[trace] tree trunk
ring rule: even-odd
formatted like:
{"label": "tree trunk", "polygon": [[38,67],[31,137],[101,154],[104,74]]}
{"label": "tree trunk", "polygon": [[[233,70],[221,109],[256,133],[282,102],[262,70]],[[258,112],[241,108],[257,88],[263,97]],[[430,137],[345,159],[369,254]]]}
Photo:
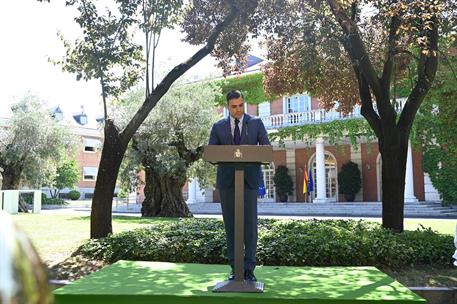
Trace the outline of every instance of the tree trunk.
{"label": "tree trunk", "polygon": [[22,169],[17,166],[12,165],[8,165],[3,168],[4,170],[2,173],[2,190],[18,190],[20,185]]}
{"label": "tree trunk", "polygon": [[382,159],[382,224],[384,228],[392,229],[397,232],[402,232],[404,229],[404,197],[405,181],[406,163],[408,144],[408,135],[402,134],[396,126],[390,127],[383,125],[383,137],[379,139],[379,149]]}
{"label": "tree trunk", "polygon": [[189,211],[188,207],[183,198],[182,193],[182,189],[186,181],[186,175],[164,176],[158,174],[156,170],[147,165],[145,168],[145,189],[144,187],[145,199],[142,205],[142,216],[147,217],[157,216],[168,217],[192,217],[192,213]]}
{"label": "tree trunk", "polygon": [[91,230],[90,234],[91,238],[99,238],[108,236],[112,231],[112,202],[118,174],[120,167],[127,145],[121,141],[119,133],[114,124],[111,120],[105,120],[105,138],[103,146],[101,158],[99,166],[94,194],[92,201],[91,220]]}
{"label": "tree trunk", "polygon": [[20,212],[28,213],[28,208],[27,204],[24,199],[20,194],[19,196],[18,207]]}
{"label": "tree trunk", "polygon": [[59,194],[60,194],[60,190],[58,189],[49,189],[49,191],[52,199],[53,198],[58,198]]}

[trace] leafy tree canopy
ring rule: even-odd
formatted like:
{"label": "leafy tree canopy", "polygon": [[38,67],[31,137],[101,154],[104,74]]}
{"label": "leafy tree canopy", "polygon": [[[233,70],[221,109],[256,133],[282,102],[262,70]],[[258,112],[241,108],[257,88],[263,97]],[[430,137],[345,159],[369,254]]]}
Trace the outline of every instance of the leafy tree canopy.
{"label": "leafy tree canopy", "polygon": [[13,116],[9,122],[5,127],[0,128],[0,166],[3,170],[2,174],[3,176],[4,187],[16,187],[20,184],[35,187],[39,187],[44,184],[49,184],[49,180],[52,180],[55,175],[56,169],[59,162],[66,154],[75,149],[76,145],[76,139],[69,133],[68,129],[59,124],[51,115],[50,111],[44,102],[37,97],[32,95],[28,95],[12,105]]}
{"label": "leafy tree canopy", "polygon": [[[128,173],[134,171],[138,172],[142,165],[153,166],[154,170],[163,176],[187,175],[191,177],[198,177],[203,186],[214,183],[214,169],[209,165],[200,161],[188,163],[187,154],[191,151],[201,151],[203,145],[207,143],[211,126],[219,117],[214,108],[214,102],[221,94],[220,88],[213,81],[189,85],[178,84],[173,86],[170,90],[157,105],[135,135],[132,149],[128,153],[128,157],[124,163],[124,171],[121,171],[121,179],[133,175]],[[139,90],[118,101],[116,113],[118,121],[122,121],[131,114],[132,109],[136,108],[138,103],[143,100],[143,92]],[[130,185],[127,181],[124,185]]]}

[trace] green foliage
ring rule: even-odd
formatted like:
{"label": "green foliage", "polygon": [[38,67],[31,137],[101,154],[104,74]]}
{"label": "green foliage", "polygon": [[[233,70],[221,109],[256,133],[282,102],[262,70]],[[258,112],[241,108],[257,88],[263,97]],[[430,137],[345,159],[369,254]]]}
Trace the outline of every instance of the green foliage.
{"label": "green foliage", "polygon": [[[314,220],[304,221],[261,219],[259,223],[259,236],[257,257],[259,264],[267,265],[302,266],[359,266],[366,265],[382,267],[398,268],[417,265],[449,265],[454,249],[452,236],[439,234],[429,229],[420,229],[416,231],[406,231],[400,234],[384,229],[378,223],[350,220]],[[154,224],[147,228],[142,228],[120,233],[98,240],[89,240],[75,252],[94,259],[102,259],[111,263],[121,259],[159,261],[186,263],[226,264],[226,245],[223,221],[214,219],[186,219],[175,222],[165,222]]]}
{"label": "green foliage", "polygon": [[57,169],[55,178],[54,179],[54,187],[58,189],[68,188],[72,189],[80,179],[80,170],[78,165],[75,159],[65,159],[62,163]]}
{"label": "green foliage", "polygon": [[291,177],[288,173],[288,169],[286,166],[280,165],[275,170],[275,174],[273,178],[276,194],[281,198],[281,202],[288,195],[294,194],[293,193],[293,182]]}
{"label": "green foliage", "polygon": [[68,203],[64,200],[60,198],[47,198],[47,197],[43,200],[42,201],[42,205],[68,205]]}
{"label": "green foliage", "polygon": [[[201,156],[201,147],[207,143],[212,125],[219,117],[214,107],[214,101],[220,94],[220,88],[213,82],[203,82],[190,85],[175,84],[156,106],[143,124],[139,129],[129,150],[126,155],[120,176],[123,184],[127,185],[136,185],[137,181],[131,180],[137,177],[136,172],[140,171],[142,166],[150,166],[159,174],[165,177],[186,175],[190,177],[198,177],[206,185],[212,185],[215,179],[215,172],[211,165],[201,162],[194,164]],[[129,118],[132,111],[142,100],[141,90],[128,95],[124,100],[120,100],[113,115],[121,124]],[[132,191],[135,187],[126,190]]]}
{"label": "green foliage", "polygon": [[72,200],[77,200],[79,199],[81,195],[79,191],[75,190],[70,190],[68,194],[68,198]]}
{"label": "green foliage", "polygon": [[52,118],[46,103],[35,96],[31,95],[26,95],[20,100],[14,103],[11,108],[13,114],[7,128],[0,128],[0,166],[3,175],[10,173],[13,180],[12,185],[5,185],[8,187],[28,186],[32,188],[38,188],[43,185],[48,186],[52,184],[58,164],[64,159],[66,155],[74,152],[76,145],[76,141],[75,136],[70,134],[67,128],[65,128]]}
{"label": "green foliage", "polygon": [[355,147],[357,147],[357,139],[363,137],[368,140],[373,140],[376,138],[373,131],[365,119],[361,118],[357,118],[355,119],[348,119],[336,120],[329,122],[314,124],[308,124],[300,126],[281,128],[269,135],[271,141],[278,141],[280,145],[284,145],[284,140],[289,139],[296,141],[302,141],[313,146],[316,139],[322,136],[326,138],[331,145],[336,145],[343,139],[349,138],[351,144]]}
{"label": "green foliage", "polygon": [[129,194],[129,193],[126,189],[122,188],[121,188],[117,195],[118,198],[128,198]]}
{"label": "green foliage", "polygon": [[[43,192],[41,195],[41,204],[44,205],[67,205],[68,203],[62,199],[60,198],[48,198]],[[21,197],[24,199],[27,204],[32,204],[33,202],[33,193],[20,193]]]}
{"label": "green foliage", "polygon": [[216,81],[216,84],[220,86],[222,90],[223,94],[216,99],[216,104],[221,106],[225,106],[227,105],[225,94],[231,90],[240,90],[242,93],[247,104],[258,104],[264,102],[271,101],[278,96],[271,97],[266,95],[264,88],[263,81],[263,73],[256,73],[254,74],[249,74],[241,76],[229,78],[222,80]]}
{"label": "green foliage", "polygon": [[360,191],[361,187],[361,180],[360,171],[357,164],[351,161],[343,165],[340,172],[338,174],[338,179],[339,193],[344,194],[346,200],[351,202],[355,200],[355,195]]}
{"label": "green foliage", "polygon": [[[24,200],[27,204],[32,204],[33,202],[33,193],[20,193],[20,195]],[[41,197],[42,205],[47,198],[47,196],[43,193],[41,193]]]}
{"label": "green foliage", "polygon": [[59,34],[66,50],[66,56],[61,60],[53,60],[55,64],[60,65],[64,71],[76,74],[76,80],[85,79],[83,80],[99,79],[102,86],[103,98],[120,95],[137,82],[141,74],[140,64],[142,59],[141,46],[132,42],[132,38],[136,21],[135,15],[138,3],[134,1],[117,1],[117,11],[110,11],[107,7],[105,15],[101,13],[93,1],[70,0],[65,5],[76,7],[80,14],[75,20],[83,31],[83,37],[76,40],[72,43],[66,40],[63,35]]}
{"label": "green foliage", "polygon": [[444,205],[457,204],[457,108],[457,77],[455,73],[455,67],[457,63],[457,58],[445,58],[441,62],[440,68],[437,74],[434,86],[424,102],[415,121],[414,132],[418,141],[422,144],[423,154],[423,165],[424,171],[428,173],[433,184],[440,194]]}

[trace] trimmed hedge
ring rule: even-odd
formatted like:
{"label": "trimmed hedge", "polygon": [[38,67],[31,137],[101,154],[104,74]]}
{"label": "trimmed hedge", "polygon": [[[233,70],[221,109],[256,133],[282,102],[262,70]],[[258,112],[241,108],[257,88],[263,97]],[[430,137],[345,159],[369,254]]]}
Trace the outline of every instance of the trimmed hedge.
{"label": "trimmed hedge", "polygon": [[77,200],[79,199],[81,195],[79,191],[75,190],[72,190],[68,192],[68,198],[72,200]]}
{"label": "trimmed hedge", "polygon": [[[44,205],[67,205],[68,203],[62,199],[60,198],[48,198],[43,192],[41,195],[41,204]],[[33,193],[21,193],[20,195],[22,196],[27,204],[32,204],[33,202]]]}
{"label": "trimmed hedge", "polygon": [[[368,265],[382,267],[400,268],[417,265],[430,265],[441,266],[450,264],[455,249],[452,236],[442,235],[429,229],[420,229],[416,231],[406,231],[400,234],[382,228],[380,224],[366,221],[344,220],[305,220],[301,221],[287,220],[259,219],[258,263],[266,265],[311,266],[361,266]],[[111,263],[121,259],[128,260],[136,260],[203,263],[214,264],[227,264],[226,255],[225,235],[222,221],[214,219],[185,219],[174,222],[156,223],[147,228],[141,228],[116,234],[103,239],[89,241],[81,246],[75,253],[91,258],[104,260]]]}

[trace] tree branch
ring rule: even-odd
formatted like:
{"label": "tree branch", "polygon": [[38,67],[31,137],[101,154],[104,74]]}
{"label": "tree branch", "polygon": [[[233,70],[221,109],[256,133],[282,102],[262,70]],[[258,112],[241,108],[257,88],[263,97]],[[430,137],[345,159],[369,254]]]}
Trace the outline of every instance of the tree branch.
{"label": "tree branch", "polygon": [[128,142],[133,135],[163,95],[167,92],[170,87],[176,80],[213,50],[216,42],[220,35],[236,18],[239,12],[239,8],[235,5],[235,1],[231,0],[230,3],[231,8],[230,12],[223,21],[216,25],[208,39],[206,44],[190,58],[186,61],[178,65],[169,72],[162,81],[151,93],[146,99],[129,123],[121,133],[121,139]]}
{"label": "tree branch", "polygon": [[430,89],[436,74],[438,65],[438,25],[436,17],[432,19],[433,23],[432,29],[428,31],[429,47],[428,54],[421,53],[420,59],[418,63],[417,73],[418,77],[416,84],[409,95],[401,114],[400,118],[398,122],[398,127],[404,131],[409,132],[414,118],[423,100]]}
{"label": "tree branch", "polygon": [[354,70],[357,77],[362,105],[361,109],[361,113],[366,119],[378,138],[382,135],[382,130],[380,118],[376,112],[374,111],[372,98],[369,86],[364,77],[362,73],[354,66]]}
{"label": "tree branch", "polygon": [[186,167],[188,167],[193,163],[202,157],[203,151],[203,146],[199,146],[194,150],[189,149],[185,146],[185,142],[183,133],[179,132],[177,135],[178,139],[170,143],[168,143],[168,146],[172,146],[176,147],[178,153],[180,157],[180,158],[184,160],[186,164]]}
{"label": "tree branch", "polygon": [[371,62],[358,30],[357,24],[347,16],[336,0],[327,0],[328,3],[332,11],[343,31],[344,35],[342,38],[342,42],[351,60],[352,64],[356,66],[358,70],[362,73],[368,84],[371,88],[375,96],[377,101],[380,100],[383,94],[381,87],[380,80],[377,75],[376,71]]}
{"label": "tree branch", "polygon": [[388,42],[388,49],[386,55],[386,59],[384,64],[383,73],[381,79],[381,83],[382,87],[388,90],[390,89],[390,85],[392,76],[394,64],[394,58],[397,53],[396,48],[396,44],[398,37],[398,29],[400,25],[400,18],[396,15],[391,18],[389,31]]}

